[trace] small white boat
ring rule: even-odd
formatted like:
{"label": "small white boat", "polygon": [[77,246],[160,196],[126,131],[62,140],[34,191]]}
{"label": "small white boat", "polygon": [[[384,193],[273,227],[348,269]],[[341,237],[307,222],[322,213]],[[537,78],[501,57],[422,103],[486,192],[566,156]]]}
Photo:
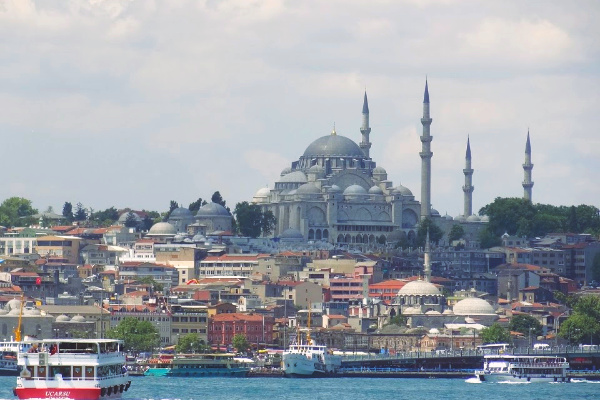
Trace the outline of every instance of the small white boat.
{"label": "small white boat", "polygon": [[123,392],[128,390],[131,382],[128,378],[125,355],[122,341],[107,339],[47,339],[33,341],[19,349],[18,358],[18,364],[22,369],[13,392],[20,399],[68,399],[79,400],[116,399],[120,398]]}
{"label": "small white boat", "polygon": [[524,355],[505,355],[488,355],[484,356],[484,365],[483,370],[476,371],[476,377],[483,382],[568,382],[567,371],[570,365],[564,357],[552,356]]}

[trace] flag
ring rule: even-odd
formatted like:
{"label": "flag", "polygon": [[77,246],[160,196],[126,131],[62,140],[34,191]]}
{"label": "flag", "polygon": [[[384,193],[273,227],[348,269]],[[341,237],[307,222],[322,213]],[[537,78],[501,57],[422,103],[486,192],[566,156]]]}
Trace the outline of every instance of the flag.
{"label": "flag", "polygon": [[41,277],[37,277],[36,280],[36,285],[41,285]]}

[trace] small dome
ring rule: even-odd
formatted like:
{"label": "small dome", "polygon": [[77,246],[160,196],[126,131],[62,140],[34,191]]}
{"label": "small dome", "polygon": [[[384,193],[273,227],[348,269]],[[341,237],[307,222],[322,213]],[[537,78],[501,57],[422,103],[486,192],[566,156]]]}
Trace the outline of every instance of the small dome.
{"label": "small dome", "polygon": [[489,216],[485,215],[483,216],[481,216],[480,221],[483,222],[489,222]]}
{"label": "small dome", "polygon": [[71,322],[76,322],[80,323],[82,322],[86,322],[86,318],[80,315],[75,315],[71,320]]}
{"label": "small dome", "polygon": [[193,213],[188,209],[183,207],[179,207],[179,208],[174,209],[169,216],[169,218],[178,217],[182,218],[186,218],[193,217]]}
{"label": "small dome", "polygon": [[493,307],[486,301],[482,299],[474,297],[470,297],[462,300],[456,303],[453,308],[454,315],[486,315],[495,314]]}
{"label": "small dome", "polygon": [[341,192],[341,188],[337,185],[335,185],[335,184],[331,186],[329,190],[330,193],[336,193]]}
{"label": "small dome", "polygon": [[460,222],[466,222],[466,218],[462,215],[458,215],[458,216],[454,218],[455,221]]}
{"label": "small dome", "polygon": [[263,187],[256,192],[254,196],[256,198],[264,198],[269,196],[270,194],[270,189],[267,187]]}
{"label": "small dome", "polygon": [[8,314],[8,310],[4,309],[0,309],[0,315],[4,315]]}
{"label": "small dome", "polygon": [[451,221],[453,220],[453,217],[447,214],[444,216],[446,220]]}
{"label": "small dome", "polygon": [[380,187],[376,186],[372,186],[369,190],[368,193],[371,194],[379,195],[383,195],[383,191]]}
{"label": "small dome", "polygon": [[440,334],[440,332],[437,328],[433,328],[431,329],[430,329],[428,333],[431,334]]}
{"label": "small dome", "polygon": [[129,211],[131,212],[123,212],[119,217],[118,222],[121,223],[125,223],[127,219],[129,214],[131,213],[136,221],[138,222],[142,222],[142,218],[135,212]]}
{"label": "small dome", "polygon": [[17,316],[21,314],[20,310],[18,309],[11,309],[8,313],[8,315],[15,315]]}
{"label": "small dome", "polygon": [[402,312],[403,315],[418,315],[423,314],[421,309],[419,308],[421,307],[408,307],[403,309]]}
{"label": "small dome", "polygon": [[367,193],[366,189],[359,185],[355,184],[350,186],[349,186],[344,190],[343,194],[346,195],[360,195],[365,194]]}
{"label": "small dome", "polygon": [[317,164],[316,164],[309,168],[308,172],[311,173],[324,173],[325,171],[323,167]]}
{"label": "small dome", "polygon": [[307,183],[302,185],[296,189],[296,194],[320,194],[321,192],[319,188],[313,183]]}
{"label": "small dome", "polygon": [[401,185],[399,185],[392,190],[392,193],[397,194],[399,193],[400,194],[404,196],[413,196],[413,193],[407,188]]}
{"label": "small dome", "polygon": [[439,210],[438,212],[437,210],[432,208],[430,212],[431,215],[434,216],[440,216]]}
{"label": "small dome", "polygon": [[159,222],[151,227],[148,234],[151,235],[170,235],[175,236],[177,232],[175,227],[169,223],[167,222]]}
{"label": "small dome", "polygon": [[192,239],[192,241],[197,243],[201,242],[205,242],[206,240],[207,239],[203,236],[199,234],[196,234]]}
{"label": "small dome", "polygon": [[434,285],[432,283],[421,280],[416,280],[407,283],[399,290],[398,294],[399,296],[422,295],[432,295],[441,296],[439,289]]}
{"label": "small dome", "polygon": [[478,216],[474,214],[467,217],[466,221],[469,222],[479,222],[480,220],[479,216]]}
{"label": "small dome", "polygon": [[440,315],[442,314],[438,311],[434,310],[430,310],[426,312],[425,315]]}
{"label": "small dome", "polygon": [[304,238],[302,234],[299,230],[292,228],[288,228],[290,229],[284,230],[280,236],[281,239],[298,239],[303,240]]}
{"label": "small dome", "polygon": [[374,174],[387,174],[386,170],[383,167],[377,166],[373,171]]}
{"label": "small dome", "polygon": [[64,314],[57,316],[55,322],[68,322],[70,321],[70,317]]}
{"label": "small dome", "polygon": [[445,315],[454,315],[453,311],[452,310],[448,308],[449,309],[445,309],[442,314]]}
{"label": "small dome", "polygon": [[288,174],[292,172],[292,171],[291,167],[287,167],[285,168],[281,171],[280,177],[281,176],[283,176]]}
{"label": "small dome", "polygon": [[186,237],[182,234],[179,233],[175,235],[173,239],[176,242],[180,242],[184,240],[185,238]]}
{"label": "small dome", "polygon": [[29,308],[31,309],[26,309],[23,311],[23,315],[33,316],[37,316],[41,315],[41,311],[35,308]]}
{"label": "small dome", "polygon": [[5,306],[8,311],[14,310],[15,309],[20,310],[21,302],[21,301],[17,299],[13,299],[9,301],[8,301]]}
{"label": "small dome", "polygon": [[305,183],[308,181],[306,175],[301,171],[295,171],[281,177],[278,182],[283,183]]}
{"label": "small dome", "polygon": [[196,215],[198,217],[223,216],[230,216],[230,215],[226,208],[221,205],[217,203],[212,202],[206,204],[199,209]]}

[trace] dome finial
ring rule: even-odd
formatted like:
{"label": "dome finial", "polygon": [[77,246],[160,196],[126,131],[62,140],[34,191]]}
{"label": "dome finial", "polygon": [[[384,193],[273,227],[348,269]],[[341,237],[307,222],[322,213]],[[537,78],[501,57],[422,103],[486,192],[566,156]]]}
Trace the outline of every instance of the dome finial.
{"label": "dome finial", "polygon": [[331,135],[333,136],[337,135],[335,125],[335,121],[333,125],[333,131],[332,129]]}

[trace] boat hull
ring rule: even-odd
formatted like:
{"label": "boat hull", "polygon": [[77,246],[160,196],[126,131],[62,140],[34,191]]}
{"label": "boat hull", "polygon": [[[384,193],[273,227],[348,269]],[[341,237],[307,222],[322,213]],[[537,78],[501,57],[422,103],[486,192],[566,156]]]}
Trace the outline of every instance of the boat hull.
{"label": "boat hull", "polygon": [[285,376],[292,377],[312,377],[327,376],[332,374],[326,371],[326,367],[324,364],[320,363],[313,359],[308,358],[302,354],[293,353],[291,354],[284,354],[282,359],[283,365],[283,369]]}
{"label": "boat hull", "polygon": [[503,373],[477,373],[476,376],[481,382],[498,383],[502,382],[523,383],[540,383],[563,382],[568,382],[570,378],[562,376],[519,376]]}
{"label": "boat hull", "polygon": [[[28,399],[52,399],[85,400],[112,399],[117,399],[121,398],[122,394],[119,389],[115,393],[112,389],[110,396],[107,389],[103,390],[100,388],[62,388],[58,389],[42,388],[15,388],[14,393],[18,398],[23,400]],[[101,395],[104,391],[105,395]]]}

